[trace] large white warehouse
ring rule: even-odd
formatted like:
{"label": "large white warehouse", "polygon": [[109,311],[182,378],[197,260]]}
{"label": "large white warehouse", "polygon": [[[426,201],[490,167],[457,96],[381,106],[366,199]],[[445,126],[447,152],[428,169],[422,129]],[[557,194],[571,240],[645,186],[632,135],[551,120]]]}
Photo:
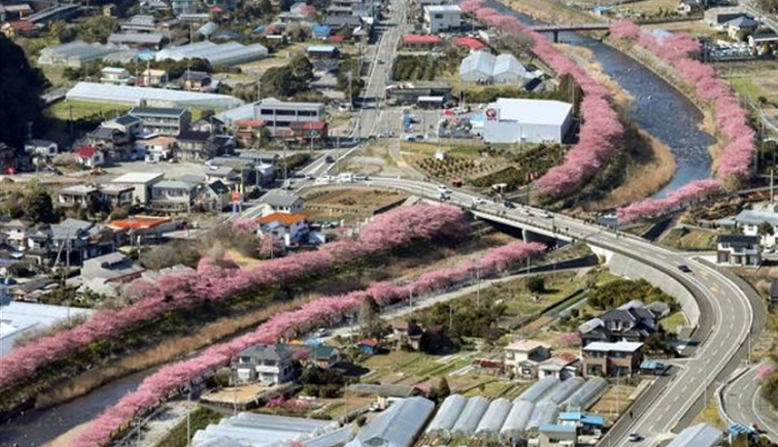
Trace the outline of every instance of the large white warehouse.
{"label": "large white warehouse", "polygon": [[547,142],[562,143],[572,124],[572,104],[554,100],[543,100],[499,98],[496,102],[489,104],[485,109],[484,115],[483,134],[484,141],[491,143],[536,143]]}

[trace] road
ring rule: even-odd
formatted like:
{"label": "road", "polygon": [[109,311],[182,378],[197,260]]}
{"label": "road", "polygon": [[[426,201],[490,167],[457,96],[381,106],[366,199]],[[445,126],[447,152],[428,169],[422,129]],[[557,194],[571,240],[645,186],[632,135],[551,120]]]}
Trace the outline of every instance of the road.
{"label": "road", "polygon": [[761,429],[766,431],[765,435],[769,437],[773,443],[778,443],[778,416],[761,396],[761,385],[757,379],[756,371],[759,365],[754,365],[748,369],[725,387],[722,394],[723,400],[723,409],[731,422],[749,426],[754,423]]}
{"label": "road", "polygon": [[[662,388],[650,402],[644,401],[633,408],[634,420],[623,419],[605,438],[609,445],[620,447],[626,446],[645,447],[653,446],[670,437],[687,415],[699,410],[712,394],[718,376],[737,363],[740,349],[745,343],[753,321],[751,304],[748,297],[730,278],[687,253],[679,253],[653,244],[634,236],[615,233],[597,225],[588,224],[564,215],[547,213],[542,210],[530,208],[508,209],[499,204],[487,202],[477,206],[477,210],[493,215],[505,213],[504,217],[516,222],[586,241],[595,246],[621,253],[659,268],[682,282],[692,291],[709,318],[708,324],[700,329],[705,340],[696,350],[694,354]],[[373,177],[370,185],[396,189],[435,200],[438,195],[436,184],[404,179]],[[454,189],[451,194],[451,202],[468,208],[479,197],[474,194]],[[628,442],[626,434],[638,431],[645,439],[639,442]],[[693,274],[683,274],[678,271],[679,264],[686,264],[693,270]]]}
{"label": "road", "polygon": [[761,23],[770,28],[775,32],[778,33],[778,20],[775,15],[767,14],[763,13],[761,10],[757,9],[754,0],[744,0],[739,3],[743,8],[753,16],[758,19]]}

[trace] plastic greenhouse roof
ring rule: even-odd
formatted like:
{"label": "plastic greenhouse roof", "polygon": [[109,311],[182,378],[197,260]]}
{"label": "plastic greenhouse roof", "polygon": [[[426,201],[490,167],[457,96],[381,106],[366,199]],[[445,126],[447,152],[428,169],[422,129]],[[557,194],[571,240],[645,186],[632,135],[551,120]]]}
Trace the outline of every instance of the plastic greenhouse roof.
{"label": "plastic greenhouse roof", "polygon": [[84,82],[80,82],[66,93],[66,99],[81,100],[114,104],[140,105],[145,101],[148,106],[205,108],[220,109],[228,109],[244,105],[243,100],[227,95],[160,89]]}
{"label": "plastic greenhouse roof", "polygon": [[701,423],[685,429],[674,439],[669,443],[667,447],[713,447],[717,445],[723,437],[723,433],[718,429],[703,423]]}
{"label": "plastic greenhouse roof", "polygon": [[512,438],[523,436],[525,429],[534,410],[534,404],[524,400],[514,402],[510,411],[500,431],[501,436],[506,437],[514,437]]}
{"label": "plastic greenhouse roof", "polygon": [[548,400],[554,402],[557,404],[561,404],[584,384],[585,379],[578,377],[572,377],[557,386],[545,397],[541,400],[544,401]]}
{"label": "plastic greenhouse roof", "polygon": [[459,394],[455,394],[449,396],[444,400],[430,424],[427,430],[427,433],[433,433],[441,431],[447,432],[451,430],[468,402],[468,399]]}
{"label": "plastic greenhouse roof", "polygon": [[477,396],[470,399],[469,400],[453,427],[453,432],[459,435],[469,435],[473,434],[479,423],[483,415],[488,408],[489,402],[485,397]]}
{"label": "plastic greenhouse roof", "polygon": [[492,75],[496,60],[495,56],[486,51],[477,51],[464,58],[460,65],[460,76],[475,72],[481,73],[485,75]]}
{"label": "plastic greenhouse roof", "polygon": [[569,409],[579,409],[586,410],[593,402],[608,386],[608,382],[604,378],[598,377],[594,377],[589,379],[574,393],[565,400],[563,406]]}
{"label": "plastic greenhouse roof", "polygon": [[434,410],[435,404],[431,401],[425,398],[417,396],[400,400],[394,403],[390,408],[364,427],[353,441],[346,445],[360,445],[364,443],[375,447],[381,444],[388,444],[394,447],[410,447],[413,443],[416,436]]}
{"label": "plastic greenhouse roof", "polygon": [[491,402],[491,403],[481,419],[476,429],[476,433],[489,433],[498,434],[503,425],[503,424],[512,408],[511,402],[503,398],[499,398]]}
{"label": "plastic greenhouse roof", "polygon": [[520,394],[518,398],[514,400],[514,403],[518,401],[526,401],[534,403],[538,402],[549,390],[559,383],[559,379],[552,376],[546,376],[535,383],[526,390]]}
{"label": "plastic greenhouse roof", "polygon": [[537,404],[534,409],[525,428],[526,429],[536,429],[541,425],[554,423],[558,414],[558,408],[556,403],[552,401],[544,401]]}
{"label": "plastic greenhouse roof", "polygon": [[497,56],[495,60],[493,71],[493,76],[497,76],[506,73],[514,73],[519,76],[525,76],[527,72],[524,66],[518,61],[514,55],[506,53]]}

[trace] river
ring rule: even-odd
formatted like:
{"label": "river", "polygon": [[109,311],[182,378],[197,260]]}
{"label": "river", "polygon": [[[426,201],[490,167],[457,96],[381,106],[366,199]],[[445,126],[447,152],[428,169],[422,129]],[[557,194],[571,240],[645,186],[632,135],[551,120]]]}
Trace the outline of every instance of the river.
{"label": "river", "polygon": [[[560,39],[566,43],[587,48],[592,52],[608,75],[633,97],[630,113],[637,124],[669,147],[676,160],[677,169],[670,183],[655,195],[660,197],[683,186],[691,181],[710,177],[711,161],[708,148],[714,141],[713,137],[699,129],[703,117],[699,110],[679,92],[655,74],[624,54],[596,40],[571,33],[560,33]],[[88,395],[51,409],[30,413],[0,427],[0,446],[34,447],[40,446],[80,424],[94,418],[128,392],[135,389],[145,376],[154,371],[149,370],[115,381],[93,391]],[[526,23],[539,23],[498,4],[492,4],[496,9],[513,14]]]}
{"label": "river", "polygon": [[[682,94],[653,72],[619,51],[595,39],[568,32],[563,32],[558,35],[561,42],[589,49],[600,64],[604,72],[608,75],[633,97],[629,112],[633,120],[643,129],[655,137],[669,148],[676,161],[676,171],[672,179],[666,186],[656,193],[654,197],[661,197],[695,180],[710,178],[712,161],[708,149],[715,141],[713,137],[700,129],[703,117],[700,111]],[[543,23],[522,14],[518,13],[499,3],[490,2],[489,6],[517,18],[524,23],[538,26]]]}

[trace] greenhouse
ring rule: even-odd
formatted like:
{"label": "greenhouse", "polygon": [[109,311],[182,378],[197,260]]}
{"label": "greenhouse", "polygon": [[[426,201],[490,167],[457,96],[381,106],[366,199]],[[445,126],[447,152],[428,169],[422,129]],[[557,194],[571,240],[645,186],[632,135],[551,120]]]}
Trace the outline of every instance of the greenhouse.
{"label": "greenhouse", "polygon": [[536,382],[521,394],[514,402],[521,400],[533,403],[537,403],[546,393],[556,385],[559,384],[559,379],[551,376],[546,376]]}
{"label": "greenhouse", "polygon": [[268,49],[260,44],[244,45],[237,42],[230,42],[222,44],[218,44],[208,41],[195,43],[176,47],[172,47],[159,51],[154,58],[158,61],[162,61],[170,59],[177,61],[188,59],[202,59],[207,61],[212,67],[236,65],[261,59],[268,56]]}
{"label": "greenhouse", "polygon": [[547,395],[542,398],[542,401],[551,401],[558,405],[563,402],[582,386],[585,380],[580,377],[572,377],[553,388]]}
{"label": "greenhouse", "polygon": [[438,437],[446,437],[450,436],[450,432],[468,402],[468,399],[459,394],[455,394],[449,396],[444,400],[435,416],[426,431],[427,434]]}
{"label": "greenhouse", "polygon": [[499,398],[491,402],[491,403],[481,419],[476,429],[476,435],[482,437],[495,438],[499,436],[501,429],[506,418],[512,409],[511,402],[503,398]]}
{"label": "greenhouse", "polygon": [[477,396],[470,399],[469,400],[453,427],[452,432],[452,436],[472,436],[474,433],[483,415],[489,406],[489,402],[485,397]]}
{"label": "greenhouse", "polygon": [[598,377],[594,377],[587,380],[578,390],[565,400],[562,405],[567,411],[577,410],[581,411],[586,410],[608,389],[608,382],[604,378]]}
{"label": "greenhouse", "polygon": [[509,413],[500,431],[500,436],[505,439],[509,438],[514,439],[522,437],[534,409],[534,403],[522,400],[515,400]]}
{"label": "greenhouse", "polygon": [[225,95],[140,87],[80,82],[66,93],[66,100],[72,100],[122,105],[173,108],[185,108],[223,110],[237,107],[243,104],[243,101],[232,96]]}
{"label": "greenhouse", "polygon": [[527,430],[538,429],[541,425],[552,424],[556,423],[556,419],[559,413],[557,403],[550,400],[546,400],[537,404],[534,409],[525,428]]}
{"label": "greenhouse", "polygon": [[420,431],[423,427],[434,410],[435,404],[430,400],[418,396],[399,400],[393,404],[388,409],[364,426],[354,439],[345,445],[345,447],[372,447],[384,445],[394,447],[411,447]]}
{"label": "greenhouse", "polygon": [[302,441],[314,438],[337,430],[338,426],[337,422],[250,413],[239,413],[238,415],[223,419],[217,424],[210,424],[206,428],[195,433],[192,442],[194,446],[207,445],[217,445],[234,441],[248,442],[257,447],[270,446],[288,441]]}

